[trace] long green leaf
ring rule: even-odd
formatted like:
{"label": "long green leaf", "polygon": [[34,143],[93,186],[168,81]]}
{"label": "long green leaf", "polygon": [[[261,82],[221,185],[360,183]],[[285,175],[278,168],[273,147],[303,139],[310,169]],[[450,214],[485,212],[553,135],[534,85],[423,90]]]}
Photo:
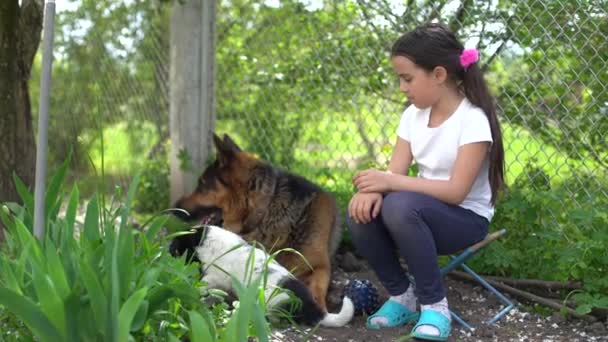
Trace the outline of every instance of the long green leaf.
{"label": "long green leaf", "polygon": [[107,298],[98,277],[100,275],[92,270],[92,269],[85,260],[80,260],[80,271],[83,282],[88,293],[97,326],[100,333],[103,333],[106,320],[106,308]]}
{"label": "long green leaf", "polygon": [[213,336],[214,340],[217,340],[217,328],[215,323],[214,318],[210,311],[205,307],[202,307],[202,316],[205,321],[210,332]]}
{"label": "long green leaf", "polygon": [[58,330],[45,315],[37,305],[27,298],[22,296],[15,292],[5,288],[0,288],[0,304],[4,306],[20,318],[33,332],[41,341],[50,342],[63,341],[65,340]]}
{"label": "long green leaf", "polygon": [[53,174],[46,190],[45,199],[45,204],[47,219],[52,220],[56,219],[56,210],[53,210],[61,203],[60,192],[65,176],[69,163],[69,157],[62,164]]}
{"label": "long green leaf", "polygon": [[130,214],[131,207],[136,194],[140,179],[140,173],[137,173],[134,177],[130,185],[127,193],[127,197],[125,202],[125,206],[127,215]]}
{"label": "long green leaf", "polygon": [[263,311],[259,305],[254,304],[252,308],[252,315],[253,325],[259,342],[269,342],[268,332],[268,328],[266,319],[265,315]]}
{"label": "long green leaf", "polygon": [[134,269],[132,261],[134,257],[134,243],[133,232],[127,224],[126,226],[121,226],[117,242],[117,257],[119,261],[118,266],[120,293],[129,293],[129,287],[131,283]]}
{"label": "long green leaf", "polygon": [[163,284],[152,289],[148,299],[150,303],[150,312],[154,312],[159,309],[164,305],[166,305],[169,299],[174,298],[178,298],[187,303],[197,303],[200,299],[200,294],[198,290],[186,284]]}
{"label": "long green leaf", "polygon": [[[62,204],[62,199],[60,199],[46,211],[47,220],[46,223],[48,228],[45,228],[45,231],[48,230],[52,231],[50,225],[51,224],[56,222],[63,203]],[[59,240],[54,240],[57,241]]]}
{"label": "long green leaf", "polygon": [[0,204],[0,219],[1,221],[8,230],[8,231],[12,231],[16,228],[14,228],[15,224],[13,219],[11,218],[9,208],[4,204]]}
{"label": "long green leaf", "polygon": [[78,186],[74,185],[71,192],[69,202],[66,211],[65,220],[67,224],[66,235],[71,238],[73,237],[74,231],[77,212],[79,200],[79,193]]}
{"label": "long green leaf", "polygon": [[161,216],[155,217],[150,224],[149,228],[147,229],[145,234],[148,241],[152,241],[157,237],[158,233],[162,228],[168,220],[168,215],[163,215]]}
{"label": "long green leaf", "polygon": [[169,341],[172,342],[180,342],[180,341],[174,334],[170,333],[169,332],[168,337]]}
{"label": "long green leaf", "polygon": [[145,287],[149,287],[150,288],[155,284],[159,277],[162,271],[159,267],[153,267],[145,270],[143,276],[141,276],[139,281],[137,285],[137,288]]}
{"label": "long green leaf", "polygon": [[24,250],[28,251],[32,257],[29,262],[34,262],[39,265],[43,265],[43,259],[39,241],[33,236],[31,231],[27,228],[23,222],[17,219],[15,222],[16,224],[15,228],[19,239],[20,244]]}
{"label": "long green leaf", "polygon": [[99,222],[99,212],[98,197],[94,195],[89,203],[88,202],[87,208],[84,225],[84,231],[81,238],[81,242],[83,236],[90,244],[100,239]]}
{"label": "long green leaf", "polygon": [[[25,284],[26,269],[29,272],[29,266],[31,258],[30,255],[32,253],[31,249],[22,249],[21,254],[17,260],[15,269],[15,275],[19,284]],[[29,273],[28,278],[29,280]]]}
{"label": "long green leaf", "polygon": [[133,319],[130,329],[131,332],[135,332],[140,330],[144,325],[149,315],[149,302],[145,299],[139,307]]}
{"label": "long green leaf", "polygon": [[118,317],[120,306],[120,300],[122,295],[120,292],[120,285],[118,259],[118,242],[114,227],[113,226],[108,229],[104,229],[105,239],[105,266],[107,271],[107,277],[108,301],[107,305],[108,309],[106,319],[106,337],[114,341],[118,340],[118,324],[119,326]]}
{"label": "long green leaf", "polygon": [[48,275],[52,280],[55,285],[59,295],[64,299],[68,296],[71,291],[69,286],[63,264],[60,259],[58,254],[51,241],[47,241],[46,252],[46,258],[48,265]]}
{"label": "long green leaf", "polygon": [[131,295],[123,305],[120,310],[118,317],[118,342],[127,342],[129,337],[129,333],[132,323],[134,317],[136,313],[147,293],[148,289],[146,288],[142,288]]}
{"label": "long green leaf", "polygon": [[36,293],[38,301],[42,310],[57,329],[63,337],[65,335],[65,330],[66,322],[65,317],[64,304],[50,278],[45,273],[44,269],[35,264],[32,264],[32,271],[33,283]]}
{"label": "long green leaf", "polygon": [[23,285],[18,279],[13,269],[12,264],[13,262],[9,260],[3,256],[0,260],[0,265],[1,269],[0,276],[5,287],[19,294],[23,294],[21,288]]}
{"label": "long green leaf", "polygon": [[15,184],[16,189],[24,204],[27,213],[33,213],[34,209],[34,198],[32,194],[28,188],[23,182],[19,176],[15,172],[13,175],[13,180]]}
{"label": "long green leaf", "polygon": [[189,311],[191,335],[190,336],[192,342],[213,342],[217,339],[213,336],[210,331],[210,327],[206,323],[202,316],[196,311]]}
{"label": "long green leaf", "polygon": [[[64,301],[66,320],[66,340],[71,342],[84,341],[82,340],[89,341],[93,340],[92,335],[97,335],[92,322],[93,319],[86,320],[83,316],[90,314],[90,307],[82,305],[81,306],[80,295],[75,291],[68,295]],[[83,320],[87,323],[82,324]]]}
{"label": "long green leaf", "polygon": [[243,341],[247,339],[252,312],[257,300],[261,279],[259,277],[255,279],[246,287],[235,277],[231,275],[233,285],[239,297],[239,305],[236,311],[231,318],[227,329],[230,338],[234,338],[237,341]]}

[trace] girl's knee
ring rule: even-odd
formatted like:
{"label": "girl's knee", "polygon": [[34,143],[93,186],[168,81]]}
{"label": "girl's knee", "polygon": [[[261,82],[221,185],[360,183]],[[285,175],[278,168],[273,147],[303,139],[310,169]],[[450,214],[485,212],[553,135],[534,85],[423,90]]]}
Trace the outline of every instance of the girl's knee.
{"label": "girl's knee", "polygon": [[347,213],[346,217],[345,222],[352,238],[353,239],[365,239],[367,235],[368,234],[374,230],[369,228],[369,224],[360,224],[354,221],[354,219],[350,217]]}
{"label": "girl's knee", "polygon": [[421,194],[413,192],[393,192],[385,196],[382,207],[381,216],[383,221],[389,229],[393,229],[396,227],[401,227],[398,229],[403,229],[407,220],[417,215],[417,210],[421,202]]}

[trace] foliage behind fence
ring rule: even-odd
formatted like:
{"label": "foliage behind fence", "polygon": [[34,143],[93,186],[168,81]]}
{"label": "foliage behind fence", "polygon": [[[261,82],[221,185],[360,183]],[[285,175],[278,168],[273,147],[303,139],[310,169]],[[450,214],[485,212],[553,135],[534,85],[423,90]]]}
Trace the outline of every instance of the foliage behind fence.
{"label": "foliage behind fence", "polygon": [[[496,97],[504,133],[509,191],[500,202],[494,225],[509,228],[509,236],[476,263],[483,271],[529,277],[586,279],[586,296],[608,291],[608,283],[600,278],[608,265],[605,255],[608,199],[608,48],[608,4],[605,0],[531,1],[366,1],[265,2],[237,0],[218,3],[217,34],[216,131],[229,133],[245,148],[276,164],[309,177],[336,193],[343,208],[353,191],[349,179],[355,170],[371,165],[385,165],[396,137],[396,127],[405,104],[389,66],[388,53],[392,41],[402,33],[428,20],[444,21],[469,47],[476,46],[482,53],[481,62]],[[100,165],[100,132],[104,131],[106,173],[113,177],[111,184],[122,184],[138,169],[145,168],[138,200],[141,209],[154,210],[168,206],[167,174],[169,37],[168,24],[170,6],[158,2],[132,1],[124,3],[84,0],[79,5],[59,13],[56,59],[53,75],[50,145],[52,160],[61,161],[70,149],[75,153],[72,175],[79,180],[96,179]],[[37,99],[38,67],[32,80],[33,100]],[[582,303],[598,302],[596,298],[582,298]]]}

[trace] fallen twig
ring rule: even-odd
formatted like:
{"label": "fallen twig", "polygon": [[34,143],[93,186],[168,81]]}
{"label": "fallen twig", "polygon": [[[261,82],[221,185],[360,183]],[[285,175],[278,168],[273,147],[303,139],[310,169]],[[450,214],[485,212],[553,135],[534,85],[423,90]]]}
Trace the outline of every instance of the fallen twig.
{"label": "fallen twig", "polygon": [[[562,310],[575,317],[586,321],[593,322],[598,321],[594,316],[581,314],[570,308],[555,301],[521,290],[512,287],[495,280],[483,277],[489,283],[495,287],[525,299],[536,302],[545,306],[558,310]],[[458,271],[453,271],[449,274],[461,279],[470,280],[474,280],[473,277],[466,273]]]}
{"label": "fallen twig", "polygon": [[538,287],[546,289],[555,290],[573,290],[582,288],[582,283],[573,281],[567,283],[556,281],[550,281],[534,279],[519,279],[502,277],[494,276],[484,276],[485,279],[490,279],[496,281],[516,287]]}

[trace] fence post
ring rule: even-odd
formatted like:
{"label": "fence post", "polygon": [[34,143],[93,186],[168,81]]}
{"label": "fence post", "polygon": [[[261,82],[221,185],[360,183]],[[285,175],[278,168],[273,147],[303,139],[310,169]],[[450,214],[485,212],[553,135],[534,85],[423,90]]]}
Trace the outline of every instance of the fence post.
{"label": "fence post", "polygon": [[47,0],[45,5],[43,27],[43,49],[41,79],[39,102],[38,132],[36,158],[35,183],[34,220],[34,233],[37,238],[41,240],[44,235],[45,219],[45,192],[47,162],[48,138],[48,112],[52,69],[53,53],[53,36],[54,28],[55,0]]}
{"label": "fence post", "polygon": [[215,34],[216,0],[191,0],[183,2],[174,1],[171,18],[170,77],[170,137],[171,141],[170,158],[170,195],[172,204],[185,193],[192,191],[198,177],[211,151],[210,145],[213,128],[214,108]]}

